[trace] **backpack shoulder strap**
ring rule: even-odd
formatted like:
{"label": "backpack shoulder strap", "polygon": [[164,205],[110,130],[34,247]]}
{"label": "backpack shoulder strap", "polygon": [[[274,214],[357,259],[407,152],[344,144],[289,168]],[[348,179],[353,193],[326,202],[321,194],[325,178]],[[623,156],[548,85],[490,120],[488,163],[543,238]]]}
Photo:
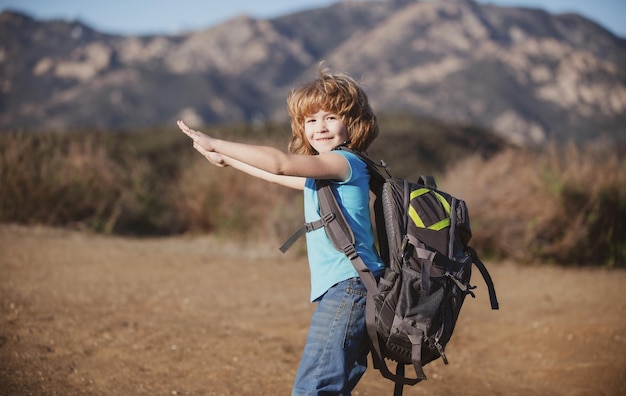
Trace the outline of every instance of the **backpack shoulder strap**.
{"label": "backpack shoulder strap", "polygon": [[327,180],[316,180],[316,187],[320,210],[320,214],[322,218],[332,218],[325,227],[328,237],[335,248],[346,255],[351,261],[357,271],[368,291],[368,294],[378,294],[378,290],[377,283],[371,271],[365,264],[358,254],[355,247],[355,240],[353,232],[341,210]]}
{"label": "backpack shoulder strap", "polygon": [[389,170],[387,164],[383,161],[379,164],[375,162],[364,153],[363,152],[355,151],[344,145],[340,145],[334,150],[339,150],[349,152],[354,154],[358,156],[366,165],[370,174],[370,186],[374,187],[370,189],[376,194],[376,186],[380,185],[381,186],[384,181],[392,177]]}

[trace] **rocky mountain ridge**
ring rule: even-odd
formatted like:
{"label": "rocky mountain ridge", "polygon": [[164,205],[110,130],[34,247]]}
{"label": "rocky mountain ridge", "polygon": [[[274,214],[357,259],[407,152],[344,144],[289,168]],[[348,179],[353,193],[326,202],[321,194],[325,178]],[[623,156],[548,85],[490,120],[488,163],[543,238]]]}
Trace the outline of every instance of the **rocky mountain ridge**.
{"label": "rocky mountain ridge", "polygon": [[169,124],[182,117],[195,126],[232,121],[286,120],[284,98],[290,89],[315,77],[319,61],[324,60],[331,69],[346,71],[362,80],[377,112],[404,111],[450,122],[485,126],[515,144],[540,144],[550,139],[593,139],[597,137],[621,138],[626,130],[626,41],[577,14],[553,15],[541,10],[482,5],[470,0],[417,1],[403,0],[346,1],[273,19],[254,19],[243,15],[209,28],[174,36],[123,36],[103,34],[77,21],[38,21],[24,14],[7,11],[0,14],[0,129],[48,130],[77,128],[122,129]]}

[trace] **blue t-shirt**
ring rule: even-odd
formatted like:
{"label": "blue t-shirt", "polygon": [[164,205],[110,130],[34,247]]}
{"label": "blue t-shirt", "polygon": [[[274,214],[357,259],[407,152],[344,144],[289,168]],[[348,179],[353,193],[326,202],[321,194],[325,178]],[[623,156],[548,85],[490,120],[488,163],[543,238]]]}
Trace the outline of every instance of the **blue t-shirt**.
{"label": "blue t-shirt", "polygon": [[[352,153],[338,150],[334,152],[345,157],[349,164],[351,173],[349,179],[343,182],[331,182],[331,188],[354,234],[356,242],[356,250],[369,269],[377,276],[383,272],[384,265],[376,250],[370,215],[369,202],[369,175],[365,163]],[[350,261],[345,255],[334,248],[323,227],[306,234],[307,248],[311,277],[311,301],[317,300],[332,286],[344,280],[359,276]],[[304,206],[306,223],[320,219],[318,199],[314,179],[306,179],[304,191]]]}

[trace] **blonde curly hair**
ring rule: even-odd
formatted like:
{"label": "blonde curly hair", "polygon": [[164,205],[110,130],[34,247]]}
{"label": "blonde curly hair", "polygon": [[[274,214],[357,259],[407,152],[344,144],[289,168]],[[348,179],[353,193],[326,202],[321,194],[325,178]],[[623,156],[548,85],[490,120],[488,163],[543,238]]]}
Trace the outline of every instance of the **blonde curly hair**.
{"label": "blonde curly hair", "polygon": [[320,64],[317,79],[289,93],[287,99],[288,110],[291,122],[292,136],[289,146],[289,152],[296,154],[314,155],[318,153],[310,145],[305,135],[304,128],[304,119],[320,110],[336,113],[346,125],[348,137],[348,147],[356,151],[365,152],[370,145],[378,135],[379,129],[376,117],[370,107],[368,97],[355,79],[343,73],[334,73]]}

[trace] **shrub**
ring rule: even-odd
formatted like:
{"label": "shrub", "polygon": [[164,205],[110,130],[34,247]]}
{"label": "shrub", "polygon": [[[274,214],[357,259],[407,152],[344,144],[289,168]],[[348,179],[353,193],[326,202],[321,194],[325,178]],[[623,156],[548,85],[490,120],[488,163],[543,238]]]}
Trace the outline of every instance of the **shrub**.
{"label": "shrub", "polygon": [[303,222],[301,193],[297,191],[262,181],[229,168],[220,169],[211,165],[197,153],[189,151],[189,166],[184,169],[174,186],[173,210],[181,216],[180,222],[184,225],[184,230],[192,232],[215,232],[222,235],[229,235],[241,238],[250,238],[270,240],[286,237]]}
{"label": "shrub", "polygon": [[[288,233],[302,222],[299,209],[293,204],[300,196],[281,187],[264,183],[229,169],[214,168],[192,148],[188,138],[173,128],[169,130],[155,130],[132,133],[55,133],[36,135],[0,134],[0,222],[74,227],[90,229],[96,232],[139,235],[164,235],[188,232],[218,232],[226,235],[270,237]],[[255,140],[263,142],[269,139],[268,133],[261,129]],[[234,127],[236,137],[241,126]]]}
{"label": "shrub", "polygon": [[624,161],[615,154],[595,151],[591,148],[580,148],[571,144],[562,149],[553,144],[545,150],[537,152],[509,149],[487,161],[476,157],[463,161],[448,171],[443,183],[445,187],[467,201],[471,212],[474,246],[497,257],[509,257],[519,261],[547,261],[561,264],[626,266],[626,242],[623,238],[626,221],[626,177]]}
{"label": "shrub", "polygon": [[[191,142],[174,127],[168,129],[110,133],[0,134],[0,222],[88,228],[97,232],[139,235],[164,235],[194,232],[280,242],[302,223],[302,193],[261,181],[233,170],[215,168],[191,148]],[[438,176],[440,187],[467,201],[472,219],[473,245],[485,255],[530,262],[538,261],[565,264],[603,264],[609,266],[626,266],[626,166],[617,153],[569,145],[560,149],[555,143],[540,151],[505,148],[496,140],[481,143],[485,132],[469,128],[445,127],[433,122],[413,123],[412,119],[399,118],[396,126],[388,120],[391,139],[381,139],[373,149],[372,158],[387,160],[394,175],[411,178],[434,171]],[[289,135],[288,126],[265,125],[256,127],[240,124],[212,129],[212,134],[269,145],[285,146]],[[444,148],[429,162],[415,155]],[[412,126],[420,130],[414,136],[410,132]],[[449,164],[447,172],[441,164]]]}
{"label": "shrub", "polygon": [[80,223],[98,231],[109,232],[113,230],[122,210],[123,202],[127,195],[126,191],[128,187],[125,182],[133,178],[141,178],[143,170],[140,163],[134,167],[133,172],[128,172],[110,160],[98,137],[91,135],[74,136],[52,134],[27,136],[19,135],[0,135],[0,221],[33,224],[66,225]]}

